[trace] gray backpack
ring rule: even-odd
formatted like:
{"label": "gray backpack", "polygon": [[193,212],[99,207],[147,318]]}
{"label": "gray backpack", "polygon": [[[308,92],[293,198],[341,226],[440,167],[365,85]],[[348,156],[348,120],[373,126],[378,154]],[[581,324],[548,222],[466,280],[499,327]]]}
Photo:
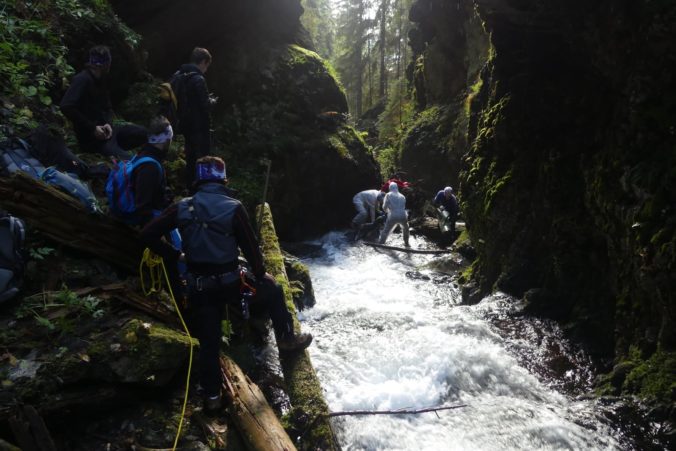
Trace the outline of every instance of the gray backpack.
{"label": "gray backpack", "polygon": [[17,295],[20,290],[22,282],[24,270],[24,251],[25,229],[24,222],[20,219],[12,216],[3,211],[0,211],[0,304],[11,299]]}

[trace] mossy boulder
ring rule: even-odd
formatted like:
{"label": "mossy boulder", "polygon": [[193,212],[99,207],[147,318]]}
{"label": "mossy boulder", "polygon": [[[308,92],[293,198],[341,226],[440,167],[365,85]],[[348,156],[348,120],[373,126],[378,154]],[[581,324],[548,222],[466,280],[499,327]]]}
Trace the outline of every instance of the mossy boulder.
{"label": "mossy boulder", "polygon": [[[347,103],[344,92],[331,67],[315,53],[302,46],[301,11],[300,0],[240,0],[229,2],[210,0],[197,9],[179,1],[134,3],[114,1],[116,10],[144,39],[150,72],[161,78],[167,77],[187,59],[192,48],[199,43],[208,47],[214,58],[206,76],[209,87],[219,99],[211,117],[215,130],[213,152],[225,158],[232,178],[230,182],[247,205],[260,201],[265,183],[265,166],[260,165],[261,159],[272,160],[272,169],[267,198],[273,208],[280,236],[286,239],[296,239],[323,233],[339,225],[348,224],[352,214],[351,198],[358,191],[377,186],[380,180],[377,164],[360,134],[346,124]],[[156,31],[172,28],[170,36]]]}

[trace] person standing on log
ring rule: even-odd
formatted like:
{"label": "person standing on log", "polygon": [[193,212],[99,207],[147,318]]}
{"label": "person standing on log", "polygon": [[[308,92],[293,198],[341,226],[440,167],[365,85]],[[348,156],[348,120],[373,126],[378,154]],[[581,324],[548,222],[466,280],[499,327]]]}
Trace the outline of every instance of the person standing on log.
{"label": "person standing on log", "polygon": [[[226,304],[242,307],[244,316],[248,316],[248,302],[242,299],[242,283],[238,248],[242,250],[250,266],[254,279],[255,294],[253,301],[262,301],[269,312],[280,352],[291,352],[303,350],[311,344],[312,336],[306,333],[294,334],[292,316],[286,306],[282,289],[271,275],[266,272],[261,251],[245,209],[241,203],[231,197],[226,185],[225,163],[219,157],[208,156],[197,159],[196,166],[195,195],[172,205],[142,230],[141,239],[153,251],[168,261],[185,261],[187,265],[188,297],[192,323],[200,343],[200,353],[199,360],[201,384],[205,395],[205,411],[214,411],[221,407],[220,389],[222,382],[219,364],[219,355],[222,333],[221,322]],[[164,234],[178,226],[183,239],[183,252],[161,239]]]}
{"label": "person standing on log", "polygon": [[433,201],[434,205],[439,209],[440,215],[441,227],[448,225],[449,230],[454,236],[455,232],[455,224],[459,212],[459,208],[456,196],[453,193],[452,187],[448,186],[438,192]]}
{"label": "person standing on log", "polygon": [[146,130],[137,125],[112,126],[113,113],[109,90],[108,77],[112,60],[110,49],[105,46],[95,46],[90,49],[88,61],[85,68],[74,77],[60,104],[61,112],[71,121],[81,152],[96,153],[121,159],[129,158],[128,150],[141,146],[145,142]]}
{"label": "person standing on log", "polygon": [[380,244],[384,244],[391,231],[398,225],[402,226],[403,232],[404,245],[409,248],[409,227],[407,219],[406,204],[406,197],[399,193],[398,184],[392,181],[389,186],[389,191],[386,195],[383,202],[383,209],[387,214],[387,218],[385,224],[378,241]]}
{"label": "person standing on log", "polygon": [[178,101],[178,109],[179,131],[185,138],[186,180],[186,188],[191,189],[195,174],[195,163],[198,158],[209,154],[211,145],[210,128],[210,109],[217,99],[209,94],[206,80],[204,76],[212,62],[212,56],[206,48],[195,47],[192,52],[189,63],[182,65],[172,77],[171,83]]}

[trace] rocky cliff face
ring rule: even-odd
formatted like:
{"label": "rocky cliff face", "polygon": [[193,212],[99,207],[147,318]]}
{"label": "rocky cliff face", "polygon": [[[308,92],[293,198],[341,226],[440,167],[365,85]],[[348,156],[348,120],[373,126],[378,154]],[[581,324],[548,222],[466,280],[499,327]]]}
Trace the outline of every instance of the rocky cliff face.
{"label": "rocky cliff face", "polygon": [[337,224],[347,224],[352,214],[351,196],[356,192],[378,183],[379,177],[375,162],[360,136],[344,123],[342,114],[348,112],[345,95],[329,67],[311,48],[300,25],[302,10],[299,0],[239,0],[227,2],[211,0],[195,5],[179,1],[113,2],[116,11],[126,23],[143,36],[143,47],[148,50],[148,69],[158,76],[167,77],[186,61],[193,46],[209,47],[214,59],[206,77],[210,88],[220,99],[213,116],[216,152],[226,157],[231,176],[248,179],[240,182],[240,186],[253,182],[262,187],[265,170],[257,163],[262,158],[273,160],[268,200],[271,204],[280,236],[286,239],[301,238],[326,231]]}
{"label": "rocky cliff face", "polygon": [[[658,391],[673,399],[673,376],[676,314],[674,266],[676,259],[676,168],[675,137],[676,98],[673,93],[676,7],[669,1],[540,2],[533,0],[477,0],[473,1],[419,0],[410,15],[420,26],[410,39],[419,56],[413,78],[424,127],[411,127],[401,155],[419,165],[428,158],[415,153],[434,146],[415,143],[428,134],[430,144],[456,134],[451,146],[441,144],[433,154],[446,162],[447,178],[453,181],[457,163],[463,162],[459,178],[464,215],[479,257],[473,268],[479,294],[498,288],[527,299],[530,311],[558,318],[596,354],[630,360],[638,367],[616,385],[652,396]],[[476,25],[481,23],[489,49],[484,53],[470,42],[483,42]],[[480,77],[473,80],[471,68],[480,67]],[[485,54],[482,66],[471,64]],[[429,178],[442,180],[436,172]]]}

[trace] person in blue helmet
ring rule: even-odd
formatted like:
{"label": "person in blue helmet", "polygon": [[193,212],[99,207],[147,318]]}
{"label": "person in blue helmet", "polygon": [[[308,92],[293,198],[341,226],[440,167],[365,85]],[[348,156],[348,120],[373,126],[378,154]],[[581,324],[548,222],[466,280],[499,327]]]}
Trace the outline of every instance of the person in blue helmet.
{"label": "person in blue helmet", "polygon": [[[221,407],[220,389],[222,380],[219,363],[219,353],[222,334],[221,322],[226,304],[242,306],[239,255],[240,248],[251,267],[256,293],[253,302],[264,303],[270,315],[280,353],[296,352],[308,348],[313,338],[307,333],[295,334],[293,327],[292,317],[285,304],[283,290],[266,270],[260,248],[247,214],[242,204],[231,196],[226,184],[225,163],[219,157],[207,156],[197,159],[195,177],[195,194],[172,205],[143,229],[141,239],[153,251],[168,261],[184,260],[187,264],[188,298],[192,326],[200,343],[200,382],[204,390],[206,412],[214,412]],[[183,252],[161,238],[165,234],[177,226],[183,238]]]}

